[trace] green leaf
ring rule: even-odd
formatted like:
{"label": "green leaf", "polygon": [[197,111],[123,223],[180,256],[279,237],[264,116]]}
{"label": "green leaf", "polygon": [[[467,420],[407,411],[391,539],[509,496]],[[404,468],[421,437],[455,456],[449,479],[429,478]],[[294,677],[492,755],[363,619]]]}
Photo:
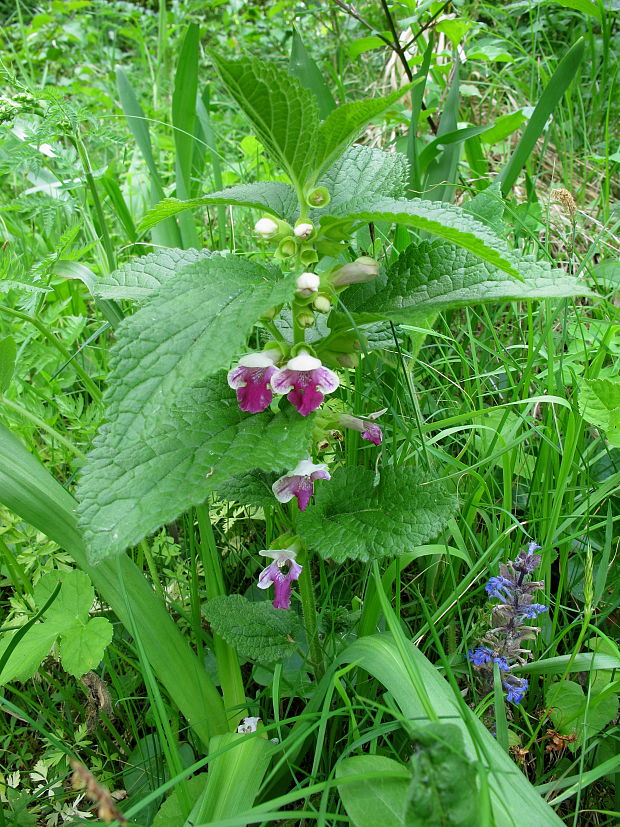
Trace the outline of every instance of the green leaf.
{"label": "green leaf", "polygon": [[285,170],[298,189],[305,184],[313,171],[319,122],[318,105],[314,94],[302,86],[298,79],[283,71],[275,64],[255,59],[228,60],[212,54],[216,67],[227,89],[250,121],[259,139],[273,159]]}
{"label": "green leaf", "polygon": [[620,379],[615,378],[582,379],[579,391],[579,407],[583,417],[587,422],[605,431],[610,444],[620,447]]}
{"label": "green leaf", "polygon": [[103,298],[136,301],[145,300],[174,278],[185,266],[208,258],[212,254],[207,250],[198,251],[193,249],[185,250],[171,248],[162,249],[144,256],[133,259],[123,264],[115,271],[91,282],[89,288],[92,294]]}
{"label": "green leaf", "polygon": [[333,211],[354,198],[374,198],[380,196],[397,197],[403,194],[408,174],[408,165],[406,157],[400,153],[393,152],[389,153],[381,149],[364,146],[352,146],[324,172],[318,183],[327,188],[331,196],[329,210]]}
{"label": "green leaf", "polygon": [[[186,814],[182,804],[181,796],[177,786],[172,792],[159,809],[152,823],[152,827],[177,827],[184,824]],[[193,805],[206,785],[208,776],[205,772],[185,780],[186,792],[187,798]]]}
{"label": "green leaf", "polygon": [[563,734],[576,734],[579,743],[600,731],[618,715],[618,698],[616,694],[598,695],[593,691],[589,699],[579,684],[569,680],[563,680],[552,684],[548,687],[545,697],[546,705],[549,709],[549,715],[557,731]]}
{"label": "green leaf", "polygon": [[445,241],[423,241],[409,246],[390,267],[375,280],[350,287],[344,297],[344,303],[360,322],[387,319],[397,323],[411,324],[422,321],[432,312],[479,303],[525,299],[564,297],[591,294],[584,282],[559,270],[552,270],[546,262],[537,262],[528,257],[513,254],[523,280],[513,279],[494,267],[481,261],[477,257]]}
{"label": "green leaf", "polygon": [[300,632],[299,622],[294,612],[275,609],[269,602],[251,602],[240,594],[212,598],[203,606],[203,614],[215,632],[237,651],[241,657],[263,662],[274,662],[282,660],[293,653],[295,646],[295,638]]}
{"label": "green leaf", "polygon": [[412,777],[408,792],[406,815],[406,827],[425,827],[430,824],[457,825],[475,824],[480,808],[477,793],[477,775],[474,763],[468,760],[461,730],[454,724],[432,723],[419,729],[415,736],[416,748],[411,760]]}
{"label": "green leaf", "polygon": [[111,643],[113,635],[113,627],[109,620],[103,617],[93,617],[84,625],[75,625],[61,636],[60,643],[60,655],[63,667],[71,675],[78,677],[93,669],[101,662],[106,647]]}
{"label": "green leaf", "polygon": [[384,468],[380,473],[379,483],[375,486],[375,475],[372,470],[359,468],[340,468],[334,473],[330,482],[318,489],[314,507],[299,515],[297,528],[304,541],[324,558],[340,562],[350,558],[365,561],[403,554],[413,546],[418,546],[440,533],[457,508],[457,500],[440,481],[428,479],[415,469],[401,466]]}
{"label": "green leaf", "polygon": [[[172,100],[172,122],[175,147],[176,187],[177,196],[188,199],[192,193],[192,164],[195,146],[196,110],[198,84],[199,44],[199,26],[195,23],[190,23],[182,43],[177,63]],[[198,246],[198,235],[192,217],[184,214],[179,222],[183,246],[188,247]]]}
{"label": "green leaf", "polygon": [[[393,759],[378,755],[359,755],[339,761],[336,766],[336,779],[341,782],[354,776],[362,776],[357,780],[338,784],[338,791],[348,816],[355,827],[407,827],[408,823],[405,819],[408,791],[411,777],[408,769]],[[380,772],[384,775],[376,777]]]}
{"label": "green leaf", "polygon": [[141,431],[130,440],[125,434],[121,419],[106,426],[88,460],[79,489],[81,500],[79,511],[87,547],[92,558],[97,559],[120,552],[163,524],[171,521],[189,507],[200,503],[232,475],[258,467],[268,471],[279,471],[284,467],[293,467],[306,452],[313,425],[313,416],[301,418],[292,408],[280,413],[243,414],[239,409],[223,375],[211,379],[203,385],[180,394],[176,405],[169,411],[162,411],[141,424]]}
{"label": "green leaf", "polygon": [[13,375],[16,356],[16,346],[14,341],[10,336],[0,340],[0,395],[8,389]]}
{"label": "green leaf", "polygon": [[314,160],[314,172],[312,180],[316,180],[322,170],[335,160],[338,155],[353,141],[370,120],[386,110],[409,90],[411,86],[406,86],[384,97],[346,103],[333,110],[319,128],[316,138],[316,156]]}
{"label": "green leaf", "polygon": [[321,118],[325,118],[337,106],[325,81],[323,72],[319,68],[314,60],[308,52],[297,30],[293,27],[293,35],[289,70],[300,82],[303,87],[312,91],[316,98]]}
{"label": "green leaf", "polygon": [[188,209],[195,209],[215,205],[232,205],[258,208],[290,221],[294,220],[299,210],[299,203],[294,191],[288,184],[280,182],[261,182],[235,186],[203,196],[185,201],[175,198],[165,198],[144,215],[139,226],[140,231],[148,230],[164,219]]}
{"label": "green leaf", "polygon": [[[14,681],[25,681],[31,678],[37,671],[42,662],[48,655],[57,638],[58,634],[55,629],[49,627],[44,623],[37,623],[30,628],[16,645],[3,669],[0,675],[0,684],[5,684]],[[0,639],[0,658],[11,644],[16,632],[9,632]]]}
{"label": "green leaf", "polygon": [[276,505],[272,489],[272,485],[278,477],[277,473],[267,473],[255,468],[240,474],[234,475],[218,486],[217,491],[220,498],[227,501],[264,508]]}
{"label": "green leaf", "polygon": [[327,228],[350,224],[353,221],[375,222],[380,221],[391,222],[427,231],[469,251],[483,260],[514,276],[518,276],[518,264],[515,260],[515,254],[504,241],[494,234],[483,224],[467,214],[459,208],[451,205],[415,199],[411,200],[388,198],[380,198],[369,204],[367,197],[357,197],[332,209],[328,216],[321,217],[321,225]]}

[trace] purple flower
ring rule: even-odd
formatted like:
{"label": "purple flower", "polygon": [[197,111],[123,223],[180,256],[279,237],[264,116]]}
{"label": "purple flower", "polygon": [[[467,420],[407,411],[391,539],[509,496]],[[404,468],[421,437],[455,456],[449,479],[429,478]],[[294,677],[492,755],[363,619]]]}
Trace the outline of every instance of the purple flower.
{"label": "purple flower", "polygon": [[534,619],[540,614],[547,611],[549,607],[545,605],[541,604],[532,604],[528,605],[525,605],[518,607],[523,617],[530,619]]}
{"label": "purple flower", "polygon": [[493,654],[491,649],[483,646],[479,646],[472,650],[468,650],[468,657],[472,664],[476,666],[480,666],[489,663]]}
{"label": "purple flower", "polygon": [[507,700],[517,704],[522,700],[528,688],[529,684],[528,680],[511,675],[511,676],[503,681],[502,685],[507,694]]}
{"label": "purple flower", "polygon": [[272,604],[276,609],[290,609],[291,582],[298,580],[303,567],[296,563],[296,551],[289,549],[260,550],[259,555],[273,559],[273,562],[262,571],[258,580],[258,588],[267,589],[273,582],[275,593],[275,597]]}
{"label": "purple flower", "polygon": [[288,361],[285,367],[279,370],[271,379],[271,387],[274,393],[287,395],[288,400],[296,407],[301,415],[306,416],[318,408],[322,404],[325,393],[331,393],[339,387],[339,377],[331,370],[323,366],[320,360],[312,356],[307,351],[303,351]]}
{"label": "purple flower", "polygon": [[514,585],[511,581],[506,578],[501,576],[491,577],[485,587],[485,589],[490,598],[498,598],[502,600],[507,600],[511,598]]}
{"label": "purple flower", "polygon": [[378,425],[371,421],[364,421],[363,419],[346,414],[341,414],[338,421],[339,426],[356,430],[360,432],[363,438],[378,446],[382,443],[382,431]]}
{"label": "purple flower", "polygon": [[277,372],[275,363],[280,356],[279,350],[273,350],[260,353],[251,353],[241,358],[237,367],[230,370],[227,376],[229,386],[236,390],[239,406],[244,412],[257,413],[263,411],[270,405],[273,397],[270,381]]}
{"label": "purple flower", "polygon": [[542,547],[532,541],[528,545],[527,550],[521,550],[518,554],[514,562],[510,564],[514,570],[524,574],[522,575],[530,574],[540,565],[541,559],[541,555],[534,553]]}
{"label": "purple flower", "polygon": [[273,493],[278,501],[284,503],[289,502],[293,497],[297,498],[299,509],[304,512],[314,491],[314,481],[318,479],[331,480],[326,464],[313,464],[308,458],[299,462],[293,471],[277,480],[272,487]]}
{"label": "purple flower", "polygon": [[502,671],[510,671],[511,667],[508,661],[505,657],[499,656],[493,656],[493,662],[497,664],[501,672]]}

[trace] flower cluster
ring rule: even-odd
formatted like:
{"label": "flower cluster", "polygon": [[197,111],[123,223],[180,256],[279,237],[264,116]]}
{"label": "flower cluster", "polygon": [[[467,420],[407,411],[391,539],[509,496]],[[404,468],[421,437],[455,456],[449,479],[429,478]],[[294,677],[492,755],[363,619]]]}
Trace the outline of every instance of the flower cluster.
{"label": "flower cluster", "polygon": [[543,582],[529,579],[530,574],[540,565],[541,556],[535,553],[541,547],[532,542],[526,550],[521,550],[515,560],[499,566],[499,576],[491,577],[485,587],[489,598],[501,601],[493,605],[492,614],[494,626],[484,637],[476,648],[468,651],[469,661],[490,681],[495,663],[501,672],[503,688],[507,694],[507,700],[517,704],[523,699],[528,687],[528,680],[512,674],[513,667],[523,665],[531,653],[521,645],[524,641],[534,639],[541,628],[527,625],[523,621],[534,619],[549,608],[545,605],[534,602],[533,594],[544,586]]}
{"label": "flower cluster", "polygon": [[[271,406],[275,395],[285,396],[292,406],[304,417],[314,413],[323,403],[326,395],[334,392],[339,386],[339,376],[319,359],[311,346],[298,342],[296,335],[293,347],[282,341],[268,343],[263,351],[246,354],[227,374],[228,384],[236,393],[239,406],[245,413],[261,413]],[[264,216],[255,224],[255,232],[262,239],[278,245],[274,256],[279,259],[294,259],[304,272],[297,276],[292,305],[294,323],[298,332],[316,323],[314,311],[329,313],[332,307],[330,296],[345,289],[349,284],[367,281],[379,275],[379,265],[373,258],[363,257],[343,266],[339,265],[319,275],[307,269],[319,260],[319,253],[340,254],[339,243],[319,239],[320,231],[310,222],[300,218],[294,227],[275,216]],[[272,562],[259,574],[258,587],[264,589],[274,586],[275,596],[273,607],[280,609],[290,609],[292,583],[299,579],[303,567],[295,560],[300,547],[294,542],[290,548],[262,550],[259,555],[271,558]],[[307,456],[301,459],[293,469],[276,480],[272,487],[274,496],[281,504],[296,499],[299,510],[306,511],[313,493],[316,480],[330,481],[331,477],[326,464],[316,464]],[[324,360],[335,366],[355,367],[357,358],[353,351],[358,344],[356,336],[348,332],[328,336],[329,345],[318,351]],[[363,419],[346,414],[332,414],[323,424],[357,430],[363,438],[379,446],[383,440],[380,427],[372,421],[378,414]],[[325,206],[329,200],[329,194],[324,187],[318,187],[308,194],[308,203],[314,206]],[[317,419],[314,430],[322,436],[330,432]],[[282,539],[273,543],[286,545]]]}

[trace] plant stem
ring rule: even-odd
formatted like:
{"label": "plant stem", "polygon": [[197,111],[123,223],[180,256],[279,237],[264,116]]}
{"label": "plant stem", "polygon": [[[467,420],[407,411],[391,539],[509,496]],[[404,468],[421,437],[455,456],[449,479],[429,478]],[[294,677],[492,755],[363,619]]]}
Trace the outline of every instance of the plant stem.
{"label": "plant stem", "polygon": [[318,682],[323,676],[324,672],[323,653],[319,643],[316,606],[309,558],[306,555],[306,560],[299,578],[299,589],[302,605],[302,610],[311,661],[314,668],[315,676]]}

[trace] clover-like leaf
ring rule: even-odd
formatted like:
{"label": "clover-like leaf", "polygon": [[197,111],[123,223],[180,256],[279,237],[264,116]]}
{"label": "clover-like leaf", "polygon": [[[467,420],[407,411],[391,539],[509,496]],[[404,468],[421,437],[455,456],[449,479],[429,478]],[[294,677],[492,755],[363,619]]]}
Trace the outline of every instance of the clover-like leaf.
{"label": "clover-like leaf", "polygon": [[295,646],[295,639],[300,633],[300,624],[294,612],[275,609],[269,602],[252,602],[240,595],[212,597],[203,607],[203,614],[215,632],[238,652],[241,657],[263,662],[274,662],[282,660],[293,653]]}
{"label": "clover-like leaf", "polygon": [[306,543],[324,558],[340,562],[350,558],[365,561],[400,555],[438,535],[456,510],[457,500],[441,481],[428,478],[415,469],[401,466],[384,468],[375,486],[375,471],[359,468],[340,468],[334,473],[330,482],[319,489],[316,495],[314,507],[299,515],[296,530]]}

